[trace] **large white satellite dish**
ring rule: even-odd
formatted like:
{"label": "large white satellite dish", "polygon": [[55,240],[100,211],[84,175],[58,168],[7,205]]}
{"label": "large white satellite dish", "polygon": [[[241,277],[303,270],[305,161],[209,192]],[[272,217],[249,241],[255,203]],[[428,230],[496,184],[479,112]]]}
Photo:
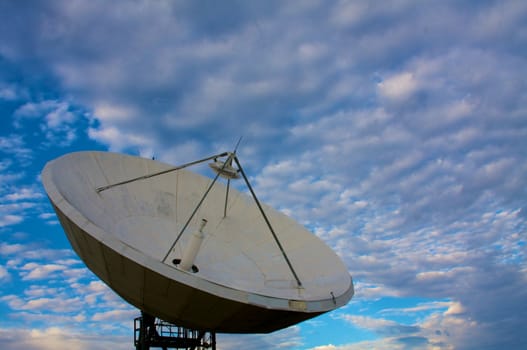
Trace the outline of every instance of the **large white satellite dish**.
{"label": "large white satellite dish", "polygon": [[[213,179],[153,160],[114,153],[92,151],[67,154],[48,163],[42,173],[43,184],[74,250],[90,269],[121,297],[144,312],[169,322],[189,328],[228,333],[265,333],[283,328],[345,305],[354,294],[352,279],[346,267],[334,252],[319,239],[289,217],[258,201],[235,154],[228,152],[185,165],[215,159],[211,166],[218,175]],[[253,197],[229,187],[231,180],[242,174]],[[227,178],[227,185],[217,180],[219,176]]]}

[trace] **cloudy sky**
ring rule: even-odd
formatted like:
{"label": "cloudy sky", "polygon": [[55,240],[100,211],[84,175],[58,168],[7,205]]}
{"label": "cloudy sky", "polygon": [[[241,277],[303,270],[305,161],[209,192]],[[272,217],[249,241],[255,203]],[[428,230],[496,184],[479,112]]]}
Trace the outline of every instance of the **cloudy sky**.
{"label": "cloudy sky", "polygon": [[260,198],[297,219],[339,253],[355,279],[356,295],[345,308],[270,335],[218,336],[219,348],[339,350],[376,349],[509,349],[526,347],[527,297],[527,1],[479,1],[322,1],[64,1],[0,1],[0,349],[132,349],[133,320],[137,313],[87,270],[71,249],[43,191],[39,175],[46,162],[68,152],[83,150],[108,150],[149,157],[176,164],[228,150],[243,136],[238,154]]}

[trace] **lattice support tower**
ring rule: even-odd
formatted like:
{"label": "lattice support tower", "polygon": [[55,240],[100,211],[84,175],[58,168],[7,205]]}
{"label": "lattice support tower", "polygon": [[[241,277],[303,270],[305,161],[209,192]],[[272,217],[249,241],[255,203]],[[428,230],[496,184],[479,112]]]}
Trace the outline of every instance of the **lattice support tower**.
{"label": "lattice support tower", "polygon": [[166,322],[144,312],[142,312],[140,317],[134,318],[134,343],[136,350],[149,350],[152,348],[160,348],[164,350],[171,349],[200,350],[208,349],[212,350],[216,350],[216,335],[214,331],[194,330],[179,326]]}

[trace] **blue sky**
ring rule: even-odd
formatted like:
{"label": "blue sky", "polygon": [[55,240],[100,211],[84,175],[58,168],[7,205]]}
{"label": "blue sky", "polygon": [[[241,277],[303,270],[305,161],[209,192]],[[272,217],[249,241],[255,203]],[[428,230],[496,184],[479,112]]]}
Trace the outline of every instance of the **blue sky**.
{"label": "blue sky", "polygon": [[243,136],[239,155],[261,199],[294,217],[331,246],[342,257],[355,281],[356,295],[345,308],[269,335],[219,335],[219,348],[326,350],[389,349],[497,349],[526,347],[527,295],[527,1],[511,1],[233,1],[72,1],[0,1],[0,281],[0,349],[132,349],[132,319],[138,314],[95,277],[73,253],[45,195],[39,175],[46,162],[68,152],[83,150],[108,150],[149,157],[176,164],[228,150]]}

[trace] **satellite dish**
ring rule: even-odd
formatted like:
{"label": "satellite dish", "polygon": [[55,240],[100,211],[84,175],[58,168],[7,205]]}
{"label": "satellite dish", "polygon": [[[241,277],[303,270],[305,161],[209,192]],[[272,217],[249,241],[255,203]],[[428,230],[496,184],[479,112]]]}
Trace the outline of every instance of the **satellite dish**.
{"label": "satellite dish", "polygon": [[[125,300],[145,312],[168,322],[186,327],[226,333],[267,333],[292,325],[347,304],[354,292],[352,280],[346,267],[334,252],[319,239],[289,217],[258,201],[235,153],[227,152],[177,167],[153,160],[114,153],[93,151],[71,153],[49,162],[43,170],[42,179],[46,191],[73,248],[89,269]],[[214,179],[193,173],[183,168],[209,159],[216,174]],[[241,174],[253,197],[229,187],[230,181]],[[227,185],[217,180],[220,175],[227,179]]]}

